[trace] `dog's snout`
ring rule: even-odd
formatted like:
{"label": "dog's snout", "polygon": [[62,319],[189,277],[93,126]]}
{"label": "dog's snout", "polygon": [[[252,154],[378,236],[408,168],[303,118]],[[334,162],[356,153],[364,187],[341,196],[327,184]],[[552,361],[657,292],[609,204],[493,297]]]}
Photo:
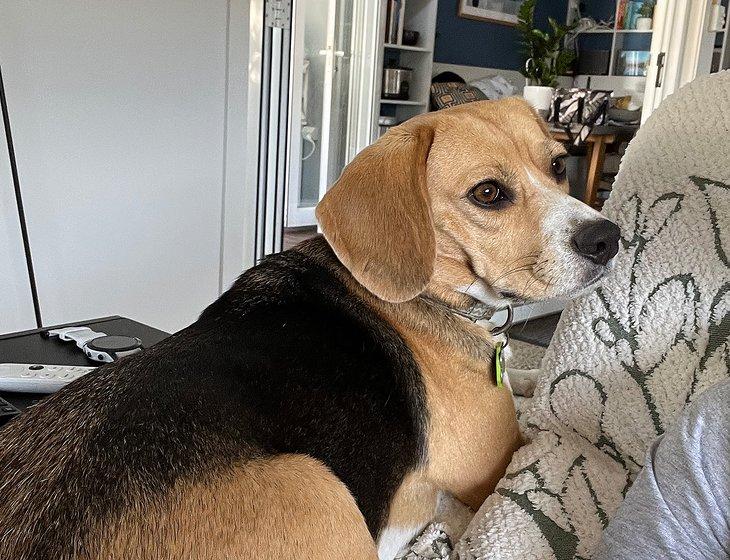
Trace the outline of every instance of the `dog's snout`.
{"label": "dog's snout", "polygon": [[620,231],[617,225],[610,221],[605,220],[593,221],[579,227],[572,239],[572,244],[577,253],[587,258],[596,264],[605,265],[617,254],[620,236]]}

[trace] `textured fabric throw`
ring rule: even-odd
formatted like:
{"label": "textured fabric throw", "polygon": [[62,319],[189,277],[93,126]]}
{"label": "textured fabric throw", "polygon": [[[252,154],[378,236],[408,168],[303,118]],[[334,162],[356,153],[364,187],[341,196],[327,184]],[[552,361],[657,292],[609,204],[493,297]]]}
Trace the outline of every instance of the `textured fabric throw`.
{"label": "textured fabric throw", "polygon": [[548,560],[588,559],[592,556],[604,530],[645,461],[646,452],[652,441],[677,419],[685,406],[710,386],[728,377],[730,366],[730,141],[730,71],[696,80],[663,102],[629,145],[604,214],[622,227],[622,245],[613,274],[594,292],[573,303],[564,313],[543,361],[535,395],[520,420],[529,442],[516,453],[495,493],[488,498],[450,554],[449,559]]}
{"label": "textured fabric throw", "polygon": [[454,82],[438,82],[431,85],[431,92],[430,94],[432,107],[437,110],[467,103],[475,101],[487,99],[486,95],[479,89],[473,86],[467,84]]}

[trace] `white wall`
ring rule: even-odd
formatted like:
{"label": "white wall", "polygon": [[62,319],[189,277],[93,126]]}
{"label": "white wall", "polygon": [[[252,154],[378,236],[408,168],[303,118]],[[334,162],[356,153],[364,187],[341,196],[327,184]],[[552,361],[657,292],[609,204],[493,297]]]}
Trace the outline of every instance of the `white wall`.
{"label": "white wall", "polygon": [[[223,239],[230,239],[222,215],[231,220],[231,208],[224,208],[224,198],[241,202],[243,160],[245,155],[245,99],[242,80],[226,88],[232,66],[240,77],[247,60],[227,60],[229,16],[247,17],[246,1],[214,0],[83,1],[79,0],[0,0],[0,51],[44,322],[50,324],[114,314],[124,315],[166,330],[176,330],[192,321],[232,275],[223,278]],[[12,190],[4,154],[0,149],[0,233],[4,234],[0,246],[0,332],[33,327],[32,313],[28,314],[26,279],[13,224]],[[234,268],[244,267],[245,250],[233,250]],[[227,137],[226,119],[235,120],[234,139]],[[240,210],[234,217],[240,242],[243,228]],[[247,29],[247,22],[235,22],[238,40]],[[237,107],[226,107],[232,97]]]}
{"label": "white wall", "polygon": [[26,270],[21,236],[14,195],[5,134],[3,132],[0,136],[0,332],[20,330],[35,327],[32,303]]}

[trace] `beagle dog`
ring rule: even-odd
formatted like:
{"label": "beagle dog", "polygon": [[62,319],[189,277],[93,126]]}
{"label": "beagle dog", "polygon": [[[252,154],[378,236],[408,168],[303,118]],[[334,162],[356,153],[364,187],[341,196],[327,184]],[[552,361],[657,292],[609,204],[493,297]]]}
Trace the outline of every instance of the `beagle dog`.
{"label": "beagle dog", "polygon": [[510,392],[495,383],[490,332],[456,312],[574,295],[589,289],[605,275],[618,248],[619,229],[599,214],[566,194],[565,149],[550,138],[544,122],[522,100],[511,99],[474,103],[416,117],[395,128],[357,156],[316,208],[323,235],[265,260],[242,275],[195,323],[142,353],[96,369],[29,410],[0,430],[0,558],[19,560],[179,560],[391,558],[431,519],[440,492],[448,492],[475,510],[493,490],[521,441]]}

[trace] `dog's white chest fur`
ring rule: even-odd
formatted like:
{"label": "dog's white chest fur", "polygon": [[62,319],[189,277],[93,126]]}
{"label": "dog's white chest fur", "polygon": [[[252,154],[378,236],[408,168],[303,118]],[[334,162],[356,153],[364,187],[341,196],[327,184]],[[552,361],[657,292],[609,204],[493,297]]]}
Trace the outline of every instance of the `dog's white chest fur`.
{"label": "dog's white chest fur", "polygon": [[426,524],[407,526],[403,527],[395,526],[387,526],[382,530],[378,539],[377,546],[379,560],[393,560],[400,551],[404,548],[424,529]]}

